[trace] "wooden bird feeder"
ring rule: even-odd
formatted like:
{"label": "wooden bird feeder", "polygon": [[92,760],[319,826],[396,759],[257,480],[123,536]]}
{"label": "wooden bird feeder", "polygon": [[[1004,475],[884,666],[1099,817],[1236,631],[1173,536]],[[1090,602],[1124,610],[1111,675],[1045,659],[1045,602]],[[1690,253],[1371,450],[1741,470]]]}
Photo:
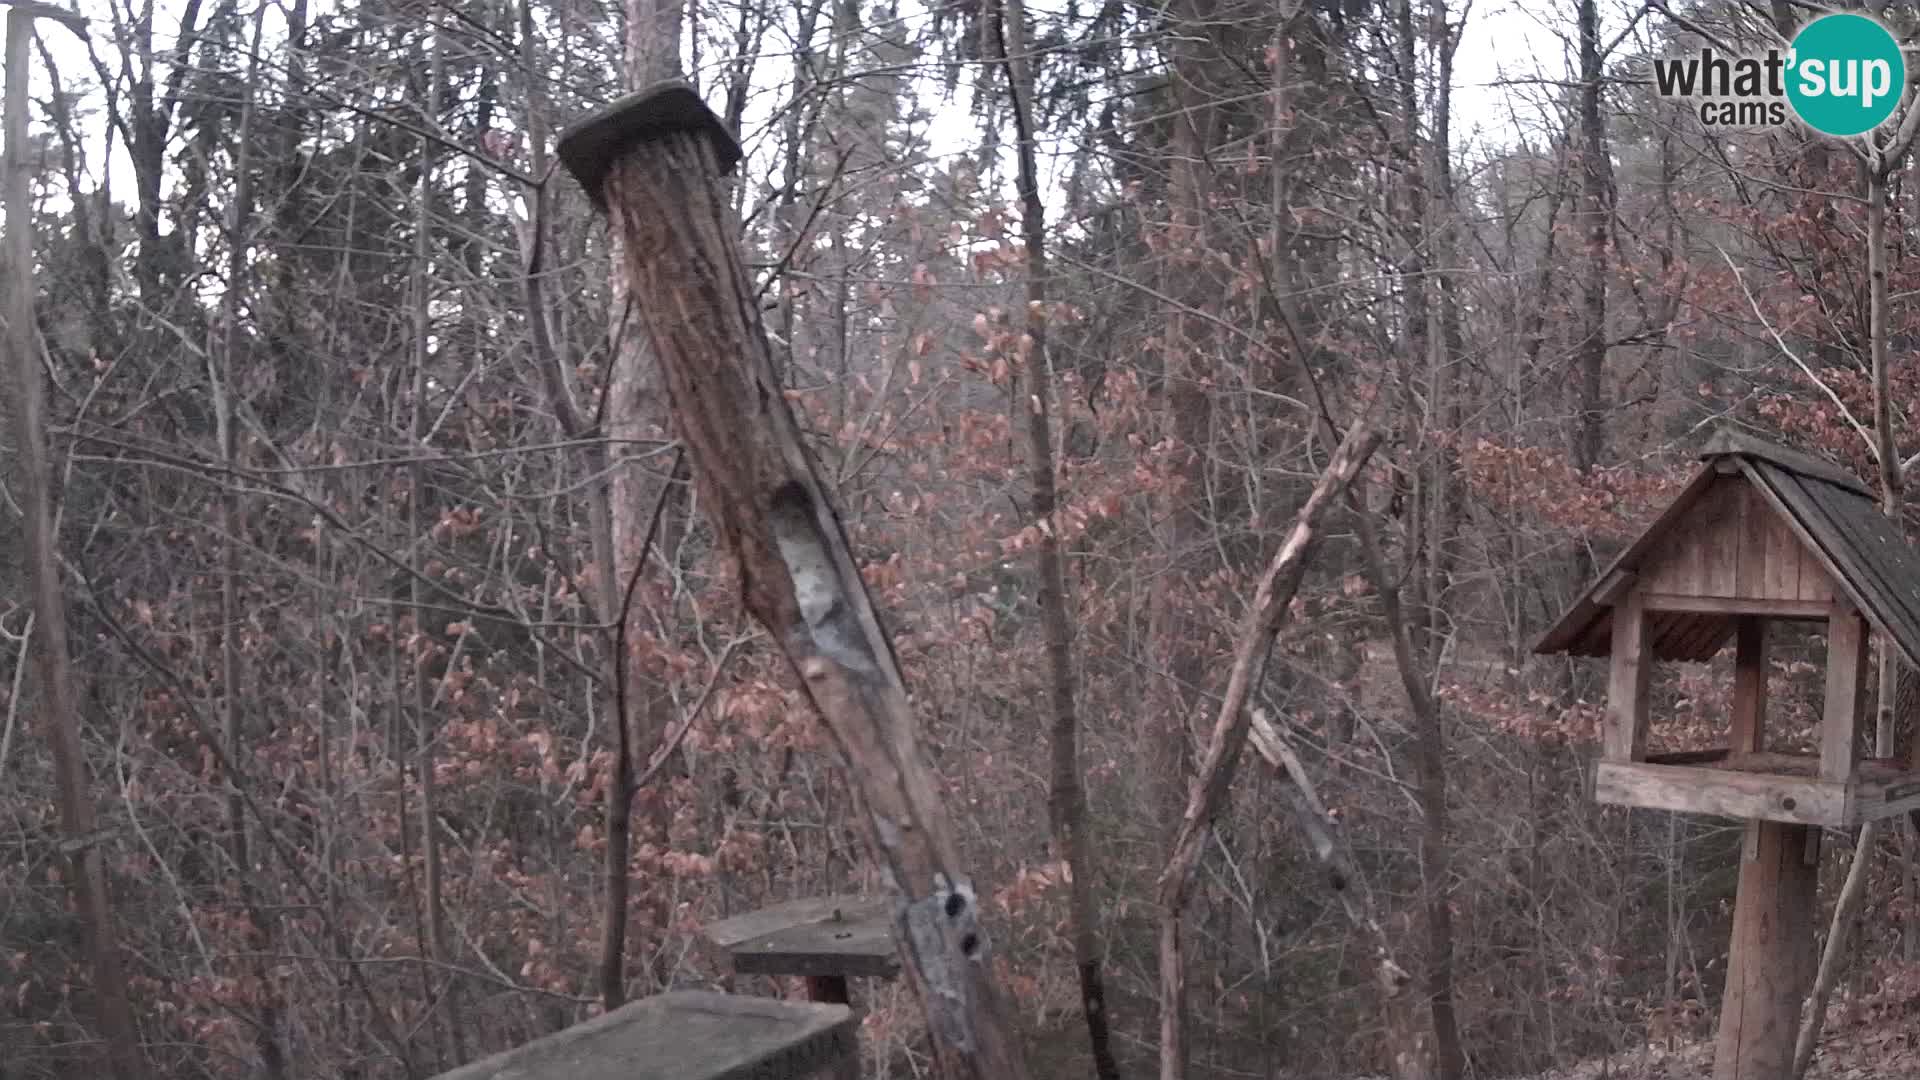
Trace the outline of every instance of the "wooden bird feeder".
{"label": "wooden bird feeder", "polygon": [[437,1080],[805,1080],[840,1075],[855,1062],[854,1017],[847,1007],[683,990],[645,998],[578,1025],[441,1075]]}
{"label": "wooden bird feeder", "polygon": [[[1594,773],[1595,798],[1602,803],[1746,819],[1748,832],[1740,877],[1715,1080],[1784,1080],[1789,1074],[1801,999],[1813,975],[1817,826],[1848,827],[1920,808],[1920,772],[1915,763],[1860,755],[1869,636],[1875,632],[1903,662],[1920,668],[1920,557],[1879,509],[1871,489],[1834,464],[1742,434],[1724,430],[1708,441],[1701,468],[1669,508],[1618,558],[1535,646],[1536,653],[1609,657],[1610,675],[1601,754]],[[1704,751],[1648,754],[1649,678],[1653,661],[1709,661],[1732,640],[1735,650],[1735,681],[1724,746]],[[1826,624],[1825,700],[1817,735],[1817,754],[1789,753],[1767,745],[1767,627],[1781,620]]]}

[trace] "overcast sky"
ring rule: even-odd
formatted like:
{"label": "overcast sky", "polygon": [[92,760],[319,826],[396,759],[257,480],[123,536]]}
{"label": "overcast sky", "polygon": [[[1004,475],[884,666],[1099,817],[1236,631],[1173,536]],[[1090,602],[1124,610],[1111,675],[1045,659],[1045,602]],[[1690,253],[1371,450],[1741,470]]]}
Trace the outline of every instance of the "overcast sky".
{"label": "overcast sky", "polygon": [[[1564,80],[1568,69],[1571,10],[1564,0],[1474,0],[1455,59],[1453,143],[1468,151],[1493,149],[1513,143],[1516,110],[1523,124],[1538,124],[1537,104],[1549,91],[1527,80]],[[85,46],[65,28],[43,24],[40,34],[68,86],[93,80]],[[979,136],[961,101],[951,119],[943,116],[933,133],[937,153],[965,153]],[[113,63],[108,0],[80,0],[80,11],[94,19],[94,48]],[[158,0],[156,24],[157,47],[169,47],[177,25],[178,0]],[[130,181],[123,156],[113,164],[115,191],[129,191]],[[761,65],[761,77],[779,80],[784,57],[767,57]],[[37,55],[34,61],[35,95],[44,98],[49,85]],[[277,36],[278,12],[269,14],[268,37]],[[326,0],[313,4],[316,13],[335,6]],[[761,100],[770,103],[777,95],[765,95]],[[89,103],[97,114],[98,98]]]}

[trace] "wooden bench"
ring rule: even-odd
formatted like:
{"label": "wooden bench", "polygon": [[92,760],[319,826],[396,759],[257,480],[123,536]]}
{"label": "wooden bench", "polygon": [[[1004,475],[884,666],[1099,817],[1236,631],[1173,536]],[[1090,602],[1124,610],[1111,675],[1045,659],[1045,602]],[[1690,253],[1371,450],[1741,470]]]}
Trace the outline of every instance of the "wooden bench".
{"label": "wooden bench", "polygon": [[804,1080],[847,1074],[856,1066],[853,1012],[843,1005],[798,1002],[697,991],[679,991],[646,998],[596,1018],[444,1074],[438,1080]]}

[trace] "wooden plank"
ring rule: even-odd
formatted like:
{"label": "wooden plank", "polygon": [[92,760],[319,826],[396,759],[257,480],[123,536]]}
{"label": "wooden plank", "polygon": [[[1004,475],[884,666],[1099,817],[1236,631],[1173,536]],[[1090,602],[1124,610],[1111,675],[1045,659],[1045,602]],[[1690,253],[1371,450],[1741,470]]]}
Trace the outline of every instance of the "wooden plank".
{"label": "wooden plank", "polygon": [[1727,477],[1716,483],[1704,508],[1707,514],[1697,531],[1690,530],[1690,541],[1699,552],[1701,571],[1699,595],[1719,597],[1737,597],[1737,564],[1742,541],[1739,532],[1738,501],[1746,482],[1740,477]]}
{"label": "wooden plank", "polygon": [[1622,602],[1614,607],[1608,703],[1603,750],[1604,756],[1611,761],[1637,761],[1644,757],[1648,715],[1648,693],[1652,658],[1646,642],[1646,622],[1637,590],[1629,592]]}
{"label": "wooden plank", "polygon": [[[1754,489],[1777,513],[1778,519],[1785,524],[1805,554],[1842,595],[1851,595],[1852,586],[1828,549],[1839,542],[1819,509],[1809,499],[1791,474],[1765,471],[1763,466],[1749,465],[1745,469]],[[1801,598],[1810,597],[1808,583],[1803,580],[1800,591]],[[1803,561],[1802,574],[1803,579],[1807,568]]]}
{"label": "wooden plank", "polygon": [[1730,752],[1726,747],[1701,750],[1670,752],[1647,755],[1646,762],[1650,764],[1685,766],[1692,766],[1713,764],[1726,760]]}
{"label": "wooden plank", "polygon": [[1802,599],[1801,569],[1804,563],[1802,545],[1778,512],[1749,480],[1743,495],[1750,505],[1752,519],[1761,522],[1759,533],[1763,540],[1766,562],[1762,594],[1771,598],[1788,599]]}
{"label": "wooden plank", "polygon": [[1875,494],[1864,482],[1839,465],[1734,429],[1722,427],[1711,436],[1699,455],[1701,460],[1708,460],[1725,455],[1735,455],[1758,458],[1788,470],[1827,481],[1870,498]]}
{"label": "wooden plank", "polygon": [[1920,770],[1886,780],[1861,781],[1854,784],[1851,815],[1853,824],[1899,816],[1920,810]]}
{"label": "wooden plank", "polygon": [[1867,633],[1864,618],[1849,608],[1841,608],[1829,619],[1824,702],[1820,731],[1820,776],[1830,780],[1846,780],[1853,776],[1856,757],[1857,735],[1864,707],[1867,659]]}
{"label": "wooden plank", "polygon": [[1764,731],[1767,702],[1766,621],[1748,614],[1738,618],[1736,624],[1736,663],[1732,707],[1732,724],[1729,749],[1732,754],[1750,754],[1764,749]]}
{"label": "wooden plank", "polygon": [[1642,607],[1648,611],[1725,614],[1732,615],[1756,615],[1779,619],[1806,620],[1825,620],[1833,609],[1830,601],[1819,602],[1790,599],[1672,595],[1661,593],[1642,593]]}
{"label": "wooden plank", "polygon": [[855,1056],[854,1015],[847,1006],[796,1002],[695,991],[682,991],[650,997],[508,1051],[442,1074],[438,1080],[764,1080],[812,1078],[841,1068]]}
{"label": "wooden plank", "polygon": [[886,900],[848,896],[796,900],[709,924],[702,936],[725,953],[737,974],[894,978],[899,968],[893,937],[891,911]]}
{"label": "wooden plank", "polygon": [[854,895],[802,898],[773,905],[710,923],[703,927],[701,935],[721,949],[731,949],[741,944],[788,928],[832,920],[836,913],[847,919],[886,918],[888,907],[884,898],[867,898]]}
{"label": "wooden plank", "polygon": [[[1711,465],[1699,469],[1676,497],[1652,524],[1596,578],[1596,586],[1615,570],[1641,568],[1652,552],[1662,545],[1699,497],[1714,481],[1715,475]],[[1533,652],[1546,655],[1572,652],[1576,655],[1605,655],[1599,652],[1575,652],[1582,641],[1590,639],[1593,624],[1609,620],[1610,608],[1593,603],[1591,586],[1534,644]]]}
{"label": "wooden plank", "polygon": [[1715,1080],[1764,1080],[1789,1077],[1802,1000],[1815,971],[1814,932],[1817,868],[1803,857],[1815,834],[1805,826],[1755,820],[1747,824],[1749,858],[1742,859],[1713,1074]]}
{"label": "wooden plank", "polygon": [[1709,768],[1602,761],[1595,768],[1595,799],[1602,803],[1744,819],[1783,821],[1797,824],[1843,826],[1847,819],[1847,784],[1815,779],[1798,779]]}
{"label": "wooden plank", "polygon": [[[1731,557],[1738,543],[1728,525],[1730,494],[1744,480],[1719,478],[1706,487],[1661,545],[1650,550],[1640,574],[1643,591],[1686,596],[1731,595]],[[1725,589],[1716,584],[1716,571],[1724,565],[1729,571]]]}
{"label": "wooden plank", "polygon": [[1605,606],[1613,606],[1637,580],[1637,573],[1625,570],[1615,570],[1604,577],[1594,590],[1593,597],[1594,603]]}
{"label": "wooden plank", "polygon": [[1720,767],[1735,771],[1801,778],[1817,778],[1819,774],[1819,759],[1817,755],[1761,750],[1745,753],[1731,753],[1721,762]]}
{"label": "wooden plank", "polygon": [[1766,589],[1767,526],[1772,515],[1771,509],[1757,503],[1749,482],[1743,476],[1736,480],[1732,495],[1735,506],[1736,525],[1734,539],[1736,544],[1734,596],[1759,598],[1772,596]]}
{"label": "wooden plank", "polygon": [[1841,596],[1828,573],[1820,565],[1815,555],[1796,543],[1793,555],[1798,564],[1799,596],[1804,602],[1830,604]]}

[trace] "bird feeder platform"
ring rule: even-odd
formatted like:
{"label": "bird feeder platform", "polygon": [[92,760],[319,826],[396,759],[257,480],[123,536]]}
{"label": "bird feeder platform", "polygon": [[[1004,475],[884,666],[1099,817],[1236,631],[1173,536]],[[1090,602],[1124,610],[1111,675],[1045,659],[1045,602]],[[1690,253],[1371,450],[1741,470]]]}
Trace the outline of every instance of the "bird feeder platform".
{"label": "bird feeder platform", "polygon": [[705,927],[704,938],[723,955],[735,974],[804,977],[812,1000],[847,1003],[849,977],[895,978],[899,971],[888,901],[847,896],[796,900],[722,920]]}
{"label": "bird feeder platform", "polygon": [[441,1075],[437,1080],[806,1080],[835,1075],[855,1063],[854,1016],[846,1006],[780,1000],[683,990],[649,997],[514,1049]]}

